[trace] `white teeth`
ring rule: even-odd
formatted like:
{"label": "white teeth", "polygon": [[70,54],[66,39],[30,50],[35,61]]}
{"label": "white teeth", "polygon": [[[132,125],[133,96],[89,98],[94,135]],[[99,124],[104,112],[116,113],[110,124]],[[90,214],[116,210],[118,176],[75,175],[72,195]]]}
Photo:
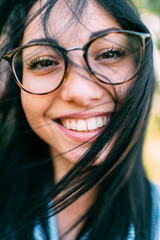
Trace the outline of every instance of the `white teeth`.
{"label": "white teeth", "polygon": [[97,129],[97,123],[95,118],[92,118],[88,120],[88,130],[92,130]]}
{"label": "white teeth", "polygon": [[97,120],[97,125],[98,127],[102,127],[104,124],[104,123],[101,117],[98,117]]}
{"label": "white teeth", "polygon": [[105,115],[104,117],[104,124],[106,125],[108,121],[107,117]]}
{"label": "white teeth", "polygon": [[95,117],[87,119],[62,119],[61,122],[65,128],[74,130],[79,131],[88,131],[95,130],[104,126],[106,126],[109,120],[107,116],[97,116],[99,117]]}
{"label": "white teeth", "polygon": [[72,120],[71,123],[71,129],[73,130],[77,130],[77,125],[75,120]]}
{"label": "white teeth", "polygon": [[64,125],[67,129],[71,129],[71,125],[69,121],[66,121],[66,123],[64,123]]}
{"label": "white teeth", "polygon": [[64,121],[63,126],[69,129],[67,126],[67,122],[65,122]]}
{"label": "white teeth", "polygon": [[86,122],[83,120],[78,120],[77,123],[77,130],[79,131],[83,131],[87,130]]}

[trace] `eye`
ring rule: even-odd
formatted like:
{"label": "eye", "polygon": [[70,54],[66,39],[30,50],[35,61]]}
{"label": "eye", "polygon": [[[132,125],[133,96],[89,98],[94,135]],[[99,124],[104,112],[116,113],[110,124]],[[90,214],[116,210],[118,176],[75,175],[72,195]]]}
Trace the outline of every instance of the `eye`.
{"label": "eye", "polygon": [[110,62],[113,62],[118,61],[118,60],[126,55],[126,51],[122,49],[115,49],[111,48],[113,49],[104,49],[96,55],[95,60],[102,60]]}
{"label": "eye", "polygon": [[46,71],[50,69],[53,69],[54,67],[59,65],[59,62],[49,57],[38,57],[36,58],[35,58],[31,60],[28,62],[27,63],[27,69],[28,69],[36,71]]}

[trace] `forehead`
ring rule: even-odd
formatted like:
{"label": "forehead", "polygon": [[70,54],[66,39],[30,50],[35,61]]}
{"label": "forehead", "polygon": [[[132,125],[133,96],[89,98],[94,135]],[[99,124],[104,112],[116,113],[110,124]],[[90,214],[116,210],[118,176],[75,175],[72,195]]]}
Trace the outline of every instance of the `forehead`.
{"label": "forehead", "polygon": [[[50,38],[57,39],[59,43],[65,47],[74,47],[74,44],[85,44],[89,39],[92,33],[106,29],[114,27],[121,28],[117,20],[113,16],[94,1],[91,0],[87,1],[86,5],[80,15],[77,6],[74,6],[72,1],[69,1],[59,0],[52,8],[47,21],[45,27]],[[42,23],[44,14],[46,14],[44,10],[43,12],[36,17],[29,25],[24,32],[23,41],[23,45],[34,39],[45,38],[45,34],[44,27]],[[29,17],[32,17],[42,6],[42,2],[47,2],[45,1],[40,2],[38,0],[35,5],[31,9],[29,13]]]}

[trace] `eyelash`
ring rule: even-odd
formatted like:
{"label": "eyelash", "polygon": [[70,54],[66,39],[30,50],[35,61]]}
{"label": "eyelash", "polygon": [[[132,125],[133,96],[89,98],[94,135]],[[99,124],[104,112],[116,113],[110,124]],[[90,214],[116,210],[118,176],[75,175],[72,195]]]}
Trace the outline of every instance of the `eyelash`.
{"label": "eyelash", "polygon": [[[55,66],[59,65],[60,64],[56,61],[55,61],[49,57],[41,56],[43,57],[37,57],[33,59],[30,60],[26,65],[27,65],[27,69],[37,71],[45,71]],[[95,60],[103,60],[109,62],[116,62],[120,57],[124,57],[126,54],[126,50],[121,48],[117,49],[116,50],[113,46],[111,49],[106,49],[102,50],[99,54],[96,54],[99,56],[95,56]],[[108,55],[111,54],[112,54],[112,56]],[[41,65],[45,64],[44,65],[44,66]]]}
{"label": "eyelash", "polygon": [[[126,50],[121,48],[117,49],[112,48],[110,49],[106,49],[106,50],[104,49],[102,53],[99,54],[99,55],[95,57],[95,60],[101,60],[116,61],[118,58],[126,56],[126,52],[127,52]],[[108,56],[108,57],[104,55],[107,55],[105,54],[112,54],[111,58],[109,55]],[[113,55],[117,55],[116,57]]]}
{"label": "eyelash", "polygon": [[[47,69],[52,67],[54,65],[58,65],[58,62],[57,62],[52,59],[48,57],[38,57],[36,58],[35,58],[31,60],[27,63],[27,69],[32,70],[38,71],[39,70],[43,70],[43,71],[47,70]],[[48,63],[46,62],[51,63],[47,65],[49,66],[43,66],[37,67],[37,65],[42,65],[42,63]]]}

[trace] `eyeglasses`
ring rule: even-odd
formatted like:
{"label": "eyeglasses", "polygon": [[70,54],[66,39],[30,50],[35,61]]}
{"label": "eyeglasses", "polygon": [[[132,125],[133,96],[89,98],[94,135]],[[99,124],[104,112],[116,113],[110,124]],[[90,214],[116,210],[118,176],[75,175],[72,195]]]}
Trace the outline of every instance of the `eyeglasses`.
{"label": "eyeglasses", "polygon": [[125,83],[135,78],[139,72],[141,67],[145,49],[146,38],[150,38],[150,34],[146,33],[140,33],[131,31],[119,30],[109,30],[102,33],[91,40],[81,47],[66,49],[60,46],[51,40],[31,42],[23,46],[21,46],[3,56],[4,60],[8,61],[15,80],[19,87],[25,91],[32,94],[43,95],[54,91],[59,88],[65,79],[68,70],[68,66],[70,63],[69,58],[67,54],[72,51],[79,50],[83,50],[83,57],[89,73],[93,79],[104,84],[111,84],[116,85]]}

